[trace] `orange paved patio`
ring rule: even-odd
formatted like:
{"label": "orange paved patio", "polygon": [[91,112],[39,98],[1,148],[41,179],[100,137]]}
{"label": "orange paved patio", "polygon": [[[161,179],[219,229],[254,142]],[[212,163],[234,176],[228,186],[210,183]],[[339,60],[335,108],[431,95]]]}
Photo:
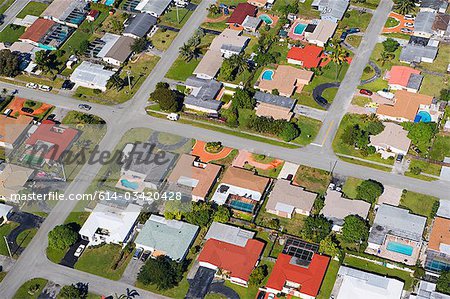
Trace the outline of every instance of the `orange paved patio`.
{"label": "orange paved patio", "polygon": [[44,103],[40,103],[42,104],[39,108],[35,109],[32,109],[35,111],[32,113],[27,113],[21,110],[23,108],[24,104],[24,103],[28,100],[23,98],[18,97],[15,97],[8,106],[7,109],[11,109],[12,110],[11,115],[13,115],[17,112],[22,115],[33,116],[42,115],[40,114],[44,113],[53,107],[54,106]]}
{"label": "orange paved patio", "polygon": [[206,142],[197,140],[193,147],[191,153],[191,154],[199,157],[201,161],[205,162],[206,163],[211,161],[218,160],[225,158],[230,154],[233,149],[232,148],[224,147],[223,148],[220,152],[216,153],[210,153],[205,150],[205,148]]}
{"label": "orange paved patio", "polygon": [[393,18],[400,22],[397,26],[386,28],[388,27],[383,28],[383,33],[394,33],[413,34],[411,33],[405,33],[401,32],[401,29],[406,28],[413,30],[413,28],[406,27],[405,24],[408,23],[413,23],[414,25],[414,20],[405,20],[403,15],[393,12],[392,11],[389,15],[389,17]]}

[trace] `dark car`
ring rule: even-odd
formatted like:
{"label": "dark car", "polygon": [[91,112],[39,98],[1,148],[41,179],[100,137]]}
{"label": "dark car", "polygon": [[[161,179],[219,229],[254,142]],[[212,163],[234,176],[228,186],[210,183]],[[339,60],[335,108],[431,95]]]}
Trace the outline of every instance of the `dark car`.
{"label": "dark car", "polygon": [[23,107],[22,109],[21,107],[21,111],[25,112],[26,113],[30,114],[34,113],[34,110],[31,108],[27,107]]}
{"label": "dark car", "polygon": [[57,116],[55,114],[51,114],[50,115],[49,114],[47,118],[48,120],[52,120]]}
{"label": "dark car", "polygon": [[266,294],[266,292],[264,291],[259,291],[258,296],[257,294],[257,299],[264,299]]}
{"label": "dark car", "polygon": [[398,154],[396,158],[396,159],[397,162],[401,162],[403,160],[404,156],[402,154]]}
{"label": "dark car", "polygon": [[328,102],[324,97],[320,96],[315,99],[320,105],[324,106],[328,105]]}
{"label": "dark car", "polygon": [[349,34],[345,31],[341,34],[340,39],[342,41],[344,41],[348,35]]}
{"label": "dark car", "polygon": [[74,84],[73,82],[69,80],[65,80],[62,85],[62,89],[66,90],[70,90],[75,86],[75,82]]}
{"label": "dark car", "polygon": [[91,110],[92,107],[90,105],[84,104],[80,104],[79,103],[78,108],[83,109],[88,111]]}
{"label": "dark car", "polygon": [[349,34],[352,34],[360,32],[360,29],[358,28],[351,28],[347,30],[348,35]]}
{"label": "dark car", "polygon": [[368,96],[372,96],[373,94],[373,92],[369,90],[365,89],[360,89],[360,94],[366,95]]}
{"label": "dark car", "polygon": [[149,257],[150,255],[150,251],[144,251],[142,255],[141,256],[141,261],[145,262]]}

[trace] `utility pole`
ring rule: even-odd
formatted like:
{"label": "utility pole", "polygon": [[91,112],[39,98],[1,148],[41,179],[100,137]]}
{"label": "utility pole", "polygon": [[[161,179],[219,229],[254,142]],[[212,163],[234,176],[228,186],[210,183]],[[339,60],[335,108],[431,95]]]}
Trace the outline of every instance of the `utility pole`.
{"label": "utility pole", "polygon": [[11,258],[12,258],[12,255],[10,247],[8,242],[6,236],[3,236],[8,250],[8,252]]}
{"label": "utility pole", "polygon": [[179,5],[175,4],[176,8],[177,20],[178,23],[180,23],[179,17],[179,13],[178,6]]}
{"label": "utility pole", "polygon": [[130,75],[131,71],[129,70],[127,70],[128,85],[129,87],[130,93],[131,91],[131,84]]}

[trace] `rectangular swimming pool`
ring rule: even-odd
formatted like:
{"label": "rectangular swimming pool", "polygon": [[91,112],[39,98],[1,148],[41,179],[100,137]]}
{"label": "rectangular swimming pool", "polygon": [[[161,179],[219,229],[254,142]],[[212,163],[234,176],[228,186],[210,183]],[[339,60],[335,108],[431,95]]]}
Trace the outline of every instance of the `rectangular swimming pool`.
{"label": "rectangular swimming pool", "polygon": [[411,246],[396,242],[390,241],[389,241],[386,248],[390,251],[402,254],[409,256],[411,256],[413,252],[413,247]]}

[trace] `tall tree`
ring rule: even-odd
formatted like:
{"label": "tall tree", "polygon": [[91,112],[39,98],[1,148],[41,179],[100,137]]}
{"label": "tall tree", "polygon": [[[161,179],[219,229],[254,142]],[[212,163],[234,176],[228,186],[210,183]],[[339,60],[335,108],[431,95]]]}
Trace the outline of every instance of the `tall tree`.
{"label": "tall tree", "polygon": [[146,285],[154,285],[160,290],[165,290],[176,286],[182,277],[182,272],[181,265],[171,260],[167,256],[161,255],[154,259],[150,258],[148,259],[138,274],[137,280],[142,283]]}
{"label": "tall tree", "polygon": [[358,186],[356,190],[357,192],[357,198],[360,199],[364,200],[370,203],[374,203],[382,193],[383,193],[384,189],[382,184],[374,180],[369,179],[364,181]]}
{"label": "tall tree", "polygon": [[369,233],[369,229],[365,221],[358,216],[354,215],[350,215],[345,217],[343,226],[342,231],[342,240],[346,243],[350,245],[356,245],[360,246],[360,245],[368,240]]}
{"label": "tall tree", "polygon": [[415,7],[415,1],[413,0],[397,0],[395,6],[395,10],[396,8],[397,12],[403,15],[408,14],[414,11]]}
{"label": "tall tree", "polygon": [[57,225],[53,230],[49,232],[48,237],[48,243],[49,247],[56,249],[64,250],[72,245],[78,240],[79,236],[78,232],[74,231],[71,226],[67,225]]}
{"label": "tall tree", "polygon": [[332,50],[332,54],[330,56],[331,61],[335,64],[336,68],[336,75],[335,79],[337,80],[339,76],[339,73],[341,69],[342,65],[346,60],[348,56],[348,53],[342,46],[338,41],[334,41],[333,44]]}
{"label": "tall tree", "polygon": [[332,225],[330,221],[326,219],[322,214],[317,216],[308,216],[305,221],[303,228],[301,232],[304,238],[308,239],[314,242],[319,242],[328,236],[332,229]]}

